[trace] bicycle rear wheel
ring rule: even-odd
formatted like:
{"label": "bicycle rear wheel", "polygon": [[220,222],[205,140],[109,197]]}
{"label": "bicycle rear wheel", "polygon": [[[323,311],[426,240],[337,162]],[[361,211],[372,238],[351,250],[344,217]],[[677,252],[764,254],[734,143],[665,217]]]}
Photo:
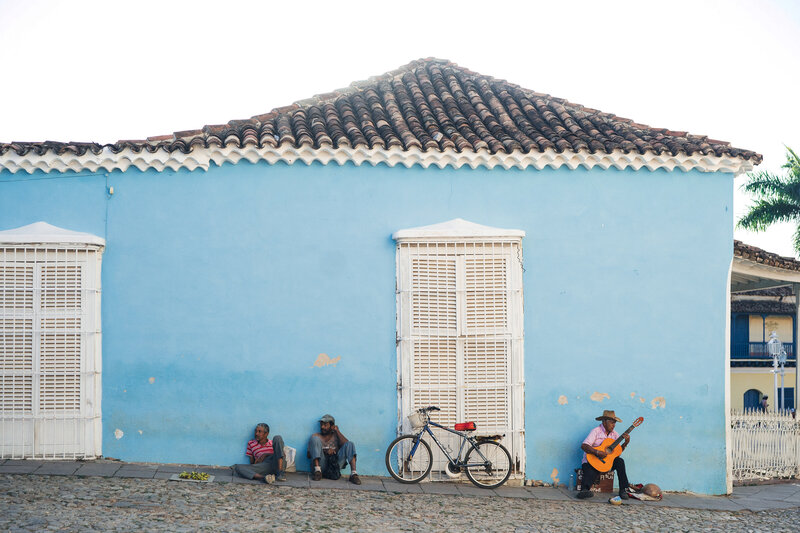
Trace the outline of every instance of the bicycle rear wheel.
{"label": "bicycle rear wheel", "polygon": [[474,485],[483,488],[493,488],[498,487],[505,483],[510,476],[512,465],[510,453],[503,445],[493,441],[483,441],[470,449],[465,458],[467,476]]}
{"label": "bicycle rear wheel", "polygon": [[432,467],[432,453],[429,444],[421,439],[417,440],[417,436],[411,435],[403,435],[394,440],[389,446],[386,452],[385,461],[387,469],[392,477],[399,482],[409,484],[418,482],[428,475]]}

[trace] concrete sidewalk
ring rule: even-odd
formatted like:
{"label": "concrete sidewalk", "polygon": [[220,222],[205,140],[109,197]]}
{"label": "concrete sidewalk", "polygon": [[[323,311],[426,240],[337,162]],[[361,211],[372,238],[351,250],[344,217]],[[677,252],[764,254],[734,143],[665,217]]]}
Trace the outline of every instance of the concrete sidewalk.
{"label": "concrete sidewalk", "polygon": [[[390,478],[362,476],[362,485],[358,486],[348,483],[346,475],[338,481],[324,480],[317,482],[311,481],[308,472],[287,473],[287,482],[274,484],[305,489],[329,489],[359,491],[376,491],[392,493],[423,493],[486,497],[496,497],[559,501],[574,501],[576,505],[599,503],[605,503],[614,494],[599,494],[589,500],[576,500],[575,493],[563,488],[539,487],[511,487],[505,486],[492,490],[479,488],[467,483],[425,482],[417,484],[400,484]],[[195,465],[173,465],[142,463],[127,463],[107,460],[79,461],[0,460],[0,474],[133,478],[150,479],[163,479],[166,483],[172,475],[185,470],[203,472],[215,476],[212,483],[234,483],[257,484],[261,483],[234,476],[231,469],[226,467]],[[790,482],[754,486],[736,487],[730,496],[705,496],[683,493],[666,493],[662,501],[655,502],[625,501],[624,505],[641,505],[705,510],[736,511],[746,510],[753,511],[800,508],[800,479]]]}

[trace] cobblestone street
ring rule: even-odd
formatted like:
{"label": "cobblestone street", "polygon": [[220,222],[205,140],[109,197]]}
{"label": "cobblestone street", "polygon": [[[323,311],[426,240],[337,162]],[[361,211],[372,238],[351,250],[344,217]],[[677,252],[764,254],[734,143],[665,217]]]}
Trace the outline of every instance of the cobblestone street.
{"label": "cobblestone street", "polygon": [[[379,478],[365,478],[365,484],[357,489],[345,481],[308,484],[306,474],[291,474],[288,485],[254,483],[235,479],[231,482],[202,484],[135,477],[92,477],[0,474],[0,529],[4,531],[197,531],[257,531],[262,530],[323,531],[555,531],[724,531],[729,532],[796,531],[800,516],[797,506],[759,511],[742,510],[734,511],[666,507],[661,503],[634,502],[615,508],[599,498],[581,502],[563,498],[557,489],[543,489],[533,498],[529,489],[510,487],[500,496],[489,491],[472,495],[422,493],[416,485],[407,494],[389,491]],[[780,490],[779,494],[798,494],[800,486],[791,484]],[[437,484],[428,483],[425,489],[431,491]]]}

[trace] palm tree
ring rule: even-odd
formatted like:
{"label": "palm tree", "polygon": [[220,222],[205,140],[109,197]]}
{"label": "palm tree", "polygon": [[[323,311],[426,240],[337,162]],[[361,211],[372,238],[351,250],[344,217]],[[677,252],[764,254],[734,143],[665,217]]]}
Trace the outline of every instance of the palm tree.
{"label": "palm tree", "polygon": [[738,222],[737,227],[755,231],[765,231],[769,225],[778,222],[795,222],[798,226],[793,237],[793,244],[796,251],[800,254],[800,158],[792,149],[787,147],[787,162],[781,167],[787,170],[787,176],[778,176],[765,171],[748,174],[749,180],[741,187],[744,191],[753,194],[756,198],[756,202]]}

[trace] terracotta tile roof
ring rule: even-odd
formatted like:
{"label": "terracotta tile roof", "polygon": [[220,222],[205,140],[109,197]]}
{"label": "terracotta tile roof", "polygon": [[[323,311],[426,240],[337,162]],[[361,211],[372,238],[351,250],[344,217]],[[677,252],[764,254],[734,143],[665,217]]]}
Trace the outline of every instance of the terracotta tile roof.
{"label": "terracotta tile roof", "polygon": [[747,298],[749,296],[793,296],[792,286],[786,285],[782,287],[773,287],[769,289],[754,289],[751,291],[737,291],[735,296]]}
{"label": "terracotta tile roof", "polygon": [[15,142],[0,145],[0,156],[13,152],[20,156],[29,154],[44,155],[48,150],[60,156],[122,152],[128,149],[134,153],[163,151],[187,154],[196,148],[237,147],[304,147],[319,151],[327,148],[416,150],[460,153],[486,151],[492,154],[525,153],[550,151],[607,154],[618,151],[628,154],[704,155],[732,158],[749,162],[751,166],[761,162],[762,156],[752,151],[732,147],[729,143],[697,135],[639,124],[631,120],[569,102],[563,99],[525,89],[509,82],[476,73],[445,60],[430,58],[415,61],[396,70],[353,84],[347,88],[320,95],[247,119],[138,140],[125,140],[106,145],[75,142]]}
{"label": "terracotta tile roof", "polygon": [[782,286],[778,287],[763,289],[756,289],[748,291],[738,291],[736,294],[737,297],[760,296],[769,297],[779,297],[792,296],[793,294],[792,286]]}
{"label": "terracotta tile roof", "polygon": [[731,303],[731,312],[760,314],[763,313],[788,313],[793,314],[795,311],[795,305],[791,302],[784,302],[773,300],[733,300]]}
{"label": "terracotta tile roof", "polygon": [[744,243],[734,239],[734,257],[738,257],[744,259],[770,266],[789,270],[800,271],[800,261],[790,257],[784,257]]}

